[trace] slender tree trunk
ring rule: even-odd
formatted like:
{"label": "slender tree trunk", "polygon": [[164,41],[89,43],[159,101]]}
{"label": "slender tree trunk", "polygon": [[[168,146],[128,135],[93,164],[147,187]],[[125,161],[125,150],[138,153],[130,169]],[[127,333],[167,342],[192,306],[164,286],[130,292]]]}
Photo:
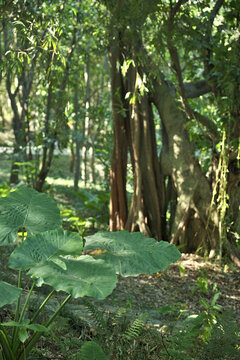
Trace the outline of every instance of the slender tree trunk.
{"label": "slender tree trunk", "polygon": [[112,102],[114,125],[114,146],[111,159],[110,182],[110,230],[115,231],[124,229],[126,224],[128,214],[128,210],[126,190],[127,156],[128,150],[128,143],[126,135],[126,125],[128,114],[124,112],[124,101],[125,93],[122,78],[118,68],[122,61],[119,45],[119,34],[116,33],[116,39],[113,38],[109,54],[110,61],[111,79]]}
{"label": "slender tree trunk", "polygon": [[45,141],[43,147],[43,151],[41,167],[38,175],[37,176],[35,188],[39,191],[42,191],[43,186],[50,169],[52,163],[54,152],[55,147],[55,143],[60,135],[60,134],[65,137],[66,135],[66,130],[68,130],[64,115],[65,105],[66,104],[63,98],[66,90],[70,67],[71,60],[72,58],[76,43],[76,36],[77,28],[74,28],[73,33],[71,47],[66,60],[66,64],[61,82],[59,89],[60,94],[63,95],[57,98],[55,112],[55,120],[52,126],[50,124],[50,117],[52,102],[53,91],[52,90],[53,84],[53,80],[50,80],[48,91],[47,104],[47,108],[45,122]]}
{"label": "slender tree trunk", "polygon": [[85,109],[84,130],[84,145],[82,148],[82,160],[83,170],[82,177],[84,180],[85,186],[87,185],[88,177],[88,157],[89,145],[90,125],[89,111],[90,109],[90,98],[91,94],[90,81],[90,59],[88,54],[86,62],[85,79],[86,92],[85,97]]}
{"label": "slender tree trunk", "polygon": [[[90,183],[94,184],[96,183],[95,170],[95,158],[94,149],[93,145],[92,146],[90,146],[89,150],[89,154],[90,170]],[[92,139],[92,144],[93,144],[93,140]]]}
{"label": "slender tree trunk", "polygon": [[75,118],[74,137],[74,141],[76,145],[75,152],[75,156],[74,177],[74,189],[78,191],[78,185],[80,177],[80,173],[81,155],[81,137],[79,115],[79,91],[78,84],[76,83],[74,91],[74,106]]}
{"label": "slender tree trunk", "polygon": [[[36,183],[35,187],[37,191],[41,191],[47,175],[49,171],[49,168],[51,164],[51,159],[49,164],[49,160],[50,146],[49,147],[50,133],[50,115],[51,111],[52,95],[52,83],[50,83],[48,87],[47,103],[44,127],[44,140],[42,157],[40,170],[37,176]],[[53,148],[51,158],[52,159],[54,148],[53,146]]]}
{"label": "slender tree trunk", "polygon": [[69,171],[72,173],[74,173],[75,156],[74,147],[74,139],[71,139],[70,144],[70,162]]}

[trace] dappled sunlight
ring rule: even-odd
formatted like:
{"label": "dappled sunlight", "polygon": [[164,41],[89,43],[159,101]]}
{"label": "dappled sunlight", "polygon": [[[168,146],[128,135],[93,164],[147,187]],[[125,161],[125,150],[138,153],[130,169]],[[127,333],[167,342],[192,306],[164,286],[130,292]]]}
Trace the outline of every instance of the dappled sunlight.
{"label": "dappled sunlight", "polygon": [[[60,178],[47,177],[46,180],[47,183],[51,185],[60,185],[69,187],[73,187],[73,179],[65,179],[58,177]],[[84,187],[84,183],[82,181],[82,184],[78,184],[82,187]]]}

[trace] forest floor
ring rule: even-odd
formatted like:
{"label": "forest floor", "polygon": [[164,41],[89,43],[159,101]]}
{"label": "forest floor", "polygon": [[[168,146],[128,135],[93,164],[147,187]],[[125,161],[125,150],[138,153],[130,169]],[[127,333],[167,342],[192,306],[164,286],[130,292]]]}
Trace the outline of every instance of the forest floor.
{"label": "forest floor", "polygon": [[[184,316],[192,314],[198,314],[202,309],[199,299],[204,298],[209,304],[217,291],[221,293],[216,303],[223,307],[223,312],[229,309],[233,311],[235,321],[240,325],[240,271],[227,266],[223,269],[220,265],[193,254],[183,254],[180,261],[170,265],[166,271],[157,274],[123,278],[119,277],[117,286],[111,295],[103,301],[89,300],[98,310],[108,318],[117,313],[120,309],[124,309],[125,316],[130,319],[137,319],[142,313],[147,313],[147,326],[160,332],[167,328],[175,327]],[[76,354],[82,342],[89,340],[95,336],[96,331],[94,323],[82,299],[77,299],[68,304],[59,321],[55,324],[57,329],[53,328],[51,335],[43,338],[34,354],[28,359],[79,359]],[[13,271],[7,268],[7,262],[9,253],[9,248],[3,246],[0,257],[0,279],[14,283],[17,279]],[[11,318],[9,307],[7,311],[0,308],[0,314],[3,320]],[[60,293],[52,301],[48,310],[52,311],[51,306],[55,307],[54,302],[62,300],[64,294]],[[138,359],[163,359],[156,356],[147,358],[143,356]],[[46,289],[42,291],[36,294],[38,298],[44,294]],[[130,355],[128,359],[135,359]],[[26,277],[24,282],[27,287]]]}

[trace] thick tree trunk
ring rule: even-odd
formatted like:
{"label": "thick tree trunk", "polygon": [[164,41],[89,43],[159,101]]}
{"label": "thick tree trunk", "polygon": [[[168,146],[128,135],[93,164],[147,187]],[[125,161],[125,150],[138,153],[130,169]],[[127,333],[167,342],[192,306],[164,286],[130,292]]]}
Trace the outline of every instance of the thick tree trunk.
{"label": "thick tree trunk", "polygon": [[164,126],[167,135],[168,143],[168,150],[162,154],[162,162],[166,164],[171,175],[177,194],[177,203],[175,216],[171,231],[171,242],[177,244],[183,244],[185,251],[194,251],[201,247],[202,249],[214,252],[219,243],[218,234],[218,218],[215,210],[213,208],[209,213],[212,195],[210,184],[201,169],[194,155],[194,149],[185,130],[186,120],[185,114],[181,110],[173,91],[164,80],[158,81],[154,80],[154,87],[153,98]]}
{"label": "thick tree trunk", "polygon": [[[163,239],[166,234],[164,212],[165,197],[163,178],[160,173],[155,135],[155,131],[153,115],[151,104],[147,92],[141,93],[138,82],[141,77],[141,69],[136,65],[131,65],[128,69],[126,76],[124,78],[119,65],[123,64],[122,54],[124,54],[124,49],[121,49],[121,39],[119,33],[119,37],[115,36],[115,42],[111,49],[110,59],[111,65],[112,91],[114,122],[114,149],[112,157],[111,180],[110,221],[110,230],[126,229],[130,231],[137,231],[139,230],[147,236],[154,237],[159,240]],[[134,191],[129,212],[126,197],[126,175],[127,155],[128,147],[131,155],[132,166],[134,178]],[[131,52],[134,54],[134,45]]]}
{"label": "thick tree trunk", "polygon": [[127,75],[128,79],[128,90],[133,96],[133,104],[129,105],[131,139],[131,145],[133,157],[134,183],[134,193],[130,210],[126,226],[127,230],[133,231],[138,229],[147,236],[154,237],[159,240],[163,239],[162,224],[163,226],[162,216],[163,210],[161,206],[164,202],[163,179],[160,174],[155,135],[155,130],[152,110],[148,95],[147,93],[139,94],[136,88],[136,80],[139,75],[136,67],[131,66],[128,71]]}

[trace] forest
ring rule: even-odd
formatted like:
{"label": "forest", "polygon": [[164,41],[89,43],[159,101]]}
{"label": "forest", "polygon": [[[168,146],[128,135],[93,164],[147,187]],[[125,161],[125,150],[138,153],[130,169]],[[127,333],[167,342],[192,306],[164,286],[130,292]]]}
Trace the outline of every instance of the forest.
{"label": "forest", "polygon": [[0,360],[50,359],[93,360],[236,360],[240,358],[240,89],[240,0],[0,0],[0,352]]}

